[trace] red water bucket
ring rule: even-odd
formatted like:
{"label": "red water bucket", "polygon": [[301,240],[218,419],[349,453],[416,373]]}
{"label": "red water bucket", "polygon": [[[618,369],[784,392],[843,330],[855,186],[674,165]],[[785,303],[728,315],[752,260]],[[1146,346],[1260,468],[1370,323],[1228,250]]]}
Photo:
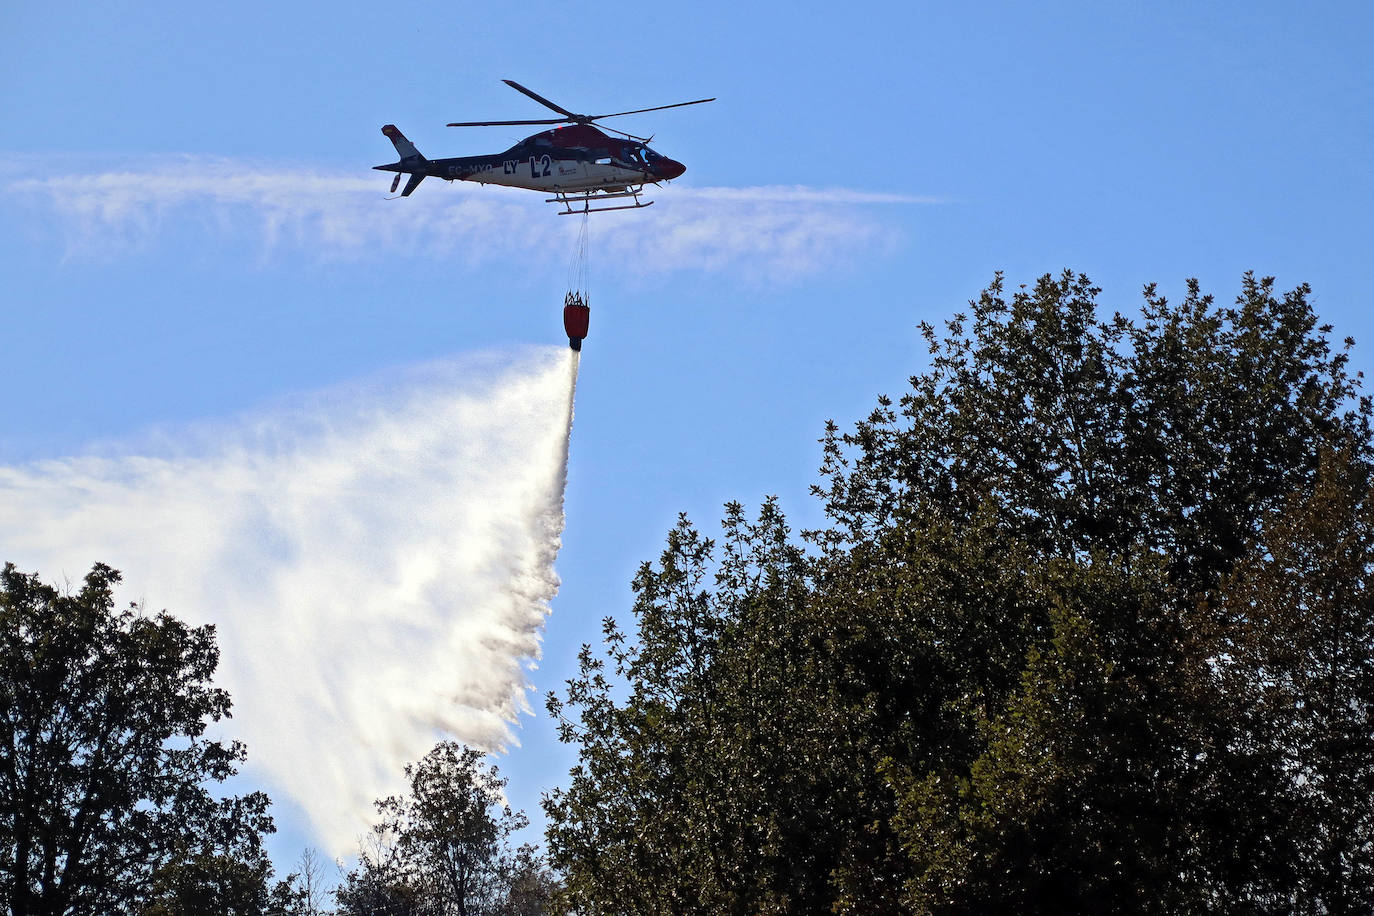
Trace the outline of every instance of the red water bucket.
{"label": "red water bucket", "polygon": [[575,350],[581,350],[581,341],[587,336],[589,321],[589,307],[583,304],[567,304],[564,310],[564,324],[571,348]]}

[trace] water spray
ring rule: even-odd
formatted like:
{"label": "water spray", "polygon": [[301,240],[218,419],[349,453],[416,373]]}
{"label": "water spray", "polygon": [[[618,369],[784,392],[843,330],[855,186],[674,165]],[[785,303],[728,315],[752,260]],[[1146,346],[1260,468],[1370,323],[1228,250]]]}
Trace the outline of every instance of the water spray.
{"label": "water spray", "polygon": [[316,842],[332,856],[350,856],[374,816],[372,801],[401,789],[403,766],[422,757],[443,736],[496,752],[510,745],[518,716],[528,712],[528,666],[539,657],[544,621],[560,583],[553,564],[562,543],[564,494],[579,356],[560,346],[443,364],[304,397],[288,408],[152,437],[97,454],[0,469],[0,557],[54,581],[77,580],[98,560],[124,572],[123,598],[217,627],[222,655],[217,683],[230,691],[235,709],[223,732],[248,743],[247,778],[264,780],[271,796],[294,803],[312,822]]}

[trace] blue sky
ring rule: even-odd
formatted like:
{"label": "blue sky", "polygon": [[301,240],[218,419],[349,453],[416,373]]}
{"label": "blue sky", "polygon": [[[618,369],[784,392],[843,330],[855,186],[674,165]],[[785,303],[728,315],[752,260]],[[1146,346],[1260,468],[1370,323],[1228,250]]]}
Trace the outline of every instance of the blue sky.
{"label": "blue sky", "polygon": [[[1313,285],[1319,313],[1358,341],[1356,367],[1371,368],[1371,146],[1374,14],[1357,3],[701,4],[609,7],[531,2],[478,9],[456,4],[243,3],[211,8],[161,2],[90,4],[15,2],[0,10],[0,354],[6,385],[0,464],[26,465],[223,419],[440,360],[466,360],[561,341],[560,310],[574,225],[530,193],[425,183],[410,200],[383,201],[389,180],[369,167],[395,158],[378,127],[394,122],[430,157],[497,151],[521,135],[518,128],[446,129],[447,120],[543,117],[543,110],[499,82],[510,77],[576,111],[620,110],[715,95],[715,103],[621,120],[689,169],[645,212],[602,214],[592,227],[592,316],[577,395],[560,577],[518,749],[503,759],[514,801],[535,815],[539,793],[559,783],[572,758],[554,739],[537,694],[559,687],[604,615],[627,615],[634,567],[655,555],[680,510],[713,528],[723,501],[778,494],[800,526],[818,517],[809,496],[824,420],[851,423],[923,365],[916,323],[949,315],[1003,269],[1013,284],[1070,266],[1091,275],[1109,306],[1133,309],[1147,280],[1176,296],[1191,275],[1224,301],[1236,293],[1243,270]],[[313,837],[290,802],[278,800],[282,865]]]}

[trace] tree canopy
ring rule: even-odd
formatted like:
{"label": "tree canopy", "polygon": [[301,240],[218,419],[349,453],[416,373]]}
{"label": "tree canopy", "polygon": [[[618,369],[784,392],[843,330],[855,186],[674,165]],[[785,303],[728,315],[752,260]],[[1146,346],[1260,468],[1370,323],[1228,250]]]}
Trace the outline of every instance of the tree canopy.
{"label": "tree canopy", "polygon": [[134,608],[116,609],[112,592],[120,574],[103,564],[95,565],[76,592],[63,592],[6,564],[0,578],[0,904],[13,916],[187,913],[258,914],[270,906],[269,867],[261,837],[273,829],[265,794],[216,797],[209,788],[233,775],[246,754],[242,744],[207,738],[206,726],[229,715],[230,697],[209,683],[219,660],[212,627],[190,627],[165,612],[149,615]]}
{"label": "tree canopy", "polygon": [[638,573],[631,631],[607,618],[603,649],[583,648],[579,674],[548,704],[581,756],[567,787],[548,796],[550,853],[578,913],[1368,912],[1374,904],[1374,608],[1371,604],[1371,405],[1348,367],[1351,341],[1338,346],[1312,310],[1308,286],[1279,294],[1271,281],[1246,275],[1234,304],[1221,307],[1193,281],[1178,304],[1148,286],[1137,314],[1107,313],[1087,277],[1067,271],[1008,293],[1001,277],[943,327],[923,326],[929,360],[897,402],[885,397],[849,432],[827,425],[818,494],[828,522],[797,539],[773,499],[751,520],[732,503],[717,542],[682,518],[658,561]]}
{"label": "tree canopy", "polygon": [[336,892],[340,913],[364,916],[380,913],[420,916],[544,916],[556,889],[551,875],[532,847],[509,848],[508,837],[529,823],[522,812],[513,811],[502,797],[507,781],[485,761],[485,753],[448,740],[440,743],[416,765],[405,767],[409,792],[377,801],[379,819],[357,865]]}

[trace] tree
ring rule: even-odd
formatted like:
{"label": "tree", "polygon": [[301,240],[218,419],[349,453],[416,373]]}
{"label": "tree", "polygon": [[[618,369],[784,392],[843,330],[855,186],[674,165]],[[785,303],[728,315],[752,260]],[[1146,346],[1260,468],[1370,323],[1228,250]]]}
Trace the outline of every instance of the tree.
{"label": "tree", "polygon": [[273,830],[265,794],[215,798],[206,786],[231,777],[245,756],[243,745],[207,739],[205,726],[230,714],[230,696],[209,684],[219,658],[212,627],[190,627],[164,612],[149,616],[133,608],[116,611],[112,591],[120,574],[97,563],[74,594],[63,593],[7,563],[0,577],[0,852],[0,900],[11,914],[127,914],[146,912],[260,913],[269,903],[269,869],[261,837]]}
{"label": "tree", "polygon": [[1345,452],[1324,451],[1315,485],[1309,493],[1295,495],[1284,511],[1268,523],[1252,549],[1209,603],[1220,644],[1218,680],[1223,696],[1232,703],[1238,746],[1247,758],[1268,754],[1281,777],[1268,782],[1262,803],[1283,820],[1279,882],[1263,872],[1244,890],[1276,912],[1367,913],[1374,907],[1374,719],[1374,493],[1370,466]]}
{"label": "tree", "polygon": [[794,544],[776,503],[769,499],[753,522],[738,504],[728,505],[721,546],[703,537],[684,517],[672,531],[657,567],[645,563],[635,578],[637,631],[633,640],[608,618],[605,660],[584,646],[579,676],[569,682],[566,699],[549,696],[550,712],[561,719],[561,737],[582,749],[569,786],[547,797],[549,857],[564,879],[570,905],[579,913],[824,912],[834,895],[829,879],[840,835],[862,841],[868,816],[848,760],[862,736],[828,713],[845,706],[827,669],[815,665],[821,637],[811,604],[808,561]]}
{"label": "tree", "polygon": [[494,766],[484,765],[484,753],[454,742],[441,742],[416,765],[406,767],[409,794],[389,797],[376,803],[382,819],[374,828],[369,847],[363,850],[358,867],[349,873],[336,895],[342,914],[411,913],[420,916],[470,916],[511,912],[513,884],[528,905],[543,870],[532,850],[524,847],[512,854],[506,841],[511,833],[528,825],[526,817],[501,801],[506,782]]}
{"label": "tree", "polygon": [[552,916],[566,912],[558,903],[561,891],[561,884],[544,859],[532,844],[522,844],[512,857],[503,857],[501,864],[501,878],[502,896],[491,910],[492,916]]}
{"label": "tree", "polygon": [[185,853],[157,871],[149,898],[138,911],[143,916],[189,916],[203,914],[247,914],[251,916],[315,916],[319,911],[311,909],[309,898],[295,873],[269,886],[273,868],[260,851],[244,858],[230,852],[215,852]]}
{"label": "tree", "polygon": [[[1336,446],[1365,466],[1370,458],[1369,406],[1308,304],[1306,287],[1275,296],[1271,283],[1246,276],[1235,307],[1219,308],[1191,282],[1184,302],[1172,307],[1149,286],[1138,324],[1118,315],[1100,319],[1095,287],[1068,272],[1003,299],[1000,280],[940,334],[927,327],[932,370],[916,378],[898,413],[885,406],[848,436],[828,435],[825,498],[835,526],[821,538],[841,593],[875,563],[897,572],[879,607],[934,586],[916,563],[885,546],[937,524],[962,533],[991,525],[1009,561],[1034,588],[1001,588],[979,575],[975,602],[954,594],[923,613],[937,636],[934,657],[913,668],[867,639],[854,644],[865,683],[881,696],[930,670],[954,672],[928,696],[952,714],[910,729],[911,739],[891,744],[885,763],[902,812],[895,823],[909,856],[905,903],[920,911],[1078,909],[1186,912],[1259,908],[1264,900],[1250,891],[1267,883],[1292,888],[1286,809],[1268,806],[1288,779],[1279,746],[1249,747],[1236,710],[1223,701],[1216,660],[1228,656],[1227,630],[1199,611],[1274,518],[1317,486],[1322,451]],[[988,832],[991,803],[1016,787],[1003,736],[1011,734],[1051,762],[1065,778],[1035,806],[999,813],[998,830]],[[958,822],[983,828],[953,837],[983,851],[968,860],[975,871],[940,881],[927,841],[953,811]],[[1069,652],[1101,677],[1082,676],[1063,664],[1035,664],[1066,650],[1051,610],[1066,605],[1071,632],[1093,653]],[[1055,570],[1107,584],[1090,590],[1042,587],[1040,571]],[[1053,727],[1074,711],[1088,714],[1076,730]],[[1029,717],[1026,706],[1038,692],[1043,717]],[[874,627],[889,640],[901,632],[898,624]],[[939,799],[921,788],[939,781]]]}
{"label": "tree", "polygon": [[318,851],[312,847],[306,847],[302,852],[297,863],[296,882],[300,899],[299,906],[300,916],[322,916],[325,895],[324,867]]}
{"label": "tree", "polygon": [[343,882],[335,891],[338,912],[344,916],[371,916],[384,913],[390,916],[429,916],[436,913],[428,888],[422,886],[401,857],[392,837],[385,836],[384,831],[375,829],[366,839],[360,853],[358,866],[346,874]]}
{"label": "tree", "polygon": [[940,330],[925,326],[930,361],[897,404],[887,398],[849,434],[827,425],[819,487],[829,521],[796,547],[771,500],[753,525],[729,506],[721,550],[683,519],[658,564],[640,569],[632,635],[608,620],[604,654],[583,648],[580,673],[550,705],[581,757],[568,787],[548,798],[550,853],[579,912],[1206,912],[1369,911],[1368,856],[1374,837],[1367,792],[1374,750],[1365,740],[1373,611],[1363,584],[1372,410],[1347,362],[1311,309],[1305,285],[1283,295],[1248,274],[1234,307],[1219,307],[1192,282],[1177,306],[1147,286],[1139,318],[1103,313],[1088,279],[1067,271],[1005,296],[1001,278]]}

